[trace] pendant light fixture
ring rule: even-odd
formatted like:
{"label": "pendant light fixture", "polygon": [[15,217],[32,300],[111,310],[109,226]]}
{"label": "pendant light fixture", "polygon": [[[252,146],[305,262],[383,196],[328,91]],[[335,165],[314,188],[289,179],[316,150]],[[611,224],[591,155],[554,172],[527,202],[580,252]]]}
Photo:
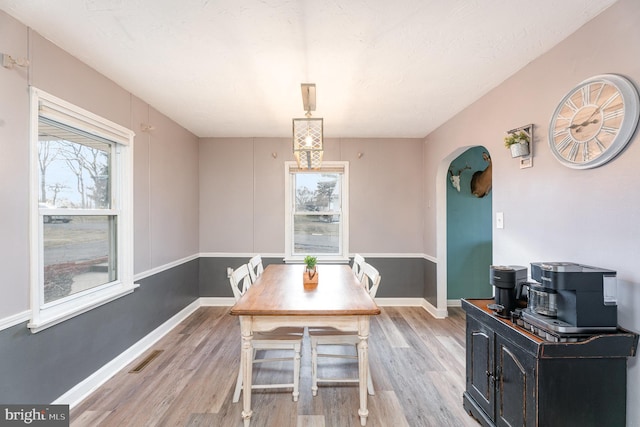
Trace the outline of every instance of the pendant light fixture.
{"label": "pendant light fixture", "polygon": [[311,111],[315,111],[316,103],[316,89],[315,84],[302,83],[301,86],[303,103],[303,107],[306,112],[305,118],[293,118],[293,152],[300,169],[320,169],[323,155],[323,118],[311,118]]}

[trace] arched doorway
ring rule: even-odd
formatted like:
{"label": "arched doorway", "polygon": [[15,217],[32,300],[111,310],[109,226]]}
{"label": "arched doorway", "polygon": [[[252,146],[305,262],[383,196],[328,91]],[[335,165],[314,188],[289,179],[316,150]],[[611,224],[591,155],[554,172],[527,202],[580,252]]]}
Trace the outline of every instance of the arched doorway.
{"label": "arched doorway", "polygon": [[[491,193],[481,199],[471,195],[470,182],[473,172],[485,170],[488,164],[481,155],[489,152],[482,146],[468,146],[458,148],[442,159],[439,164],[436,179],[436,223],[437,255],[438,264],[437,271],[437,313],[446,315],[448,304],[454,305],[463,297],[485,297],[491,295],[491,287],[488,281],[488,268],[491,263],[492,251],[492,219]],[[452,175],[459,176],[460,182],[460,192],[453,186]],[[455,282],[455,286],[449,290],[449,285]]]}

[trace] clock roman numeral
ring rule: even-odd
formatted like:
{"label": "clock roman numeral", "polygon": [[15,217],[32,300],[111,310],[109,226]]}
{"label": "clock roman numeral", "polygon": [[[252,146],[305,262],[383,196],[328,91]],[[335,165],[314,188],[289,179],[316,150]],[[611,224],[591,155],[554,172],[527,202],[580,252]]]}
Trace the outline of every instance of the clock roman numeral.
{"label": "clock roman numeral", "polygon": [[571,99],[567,99],[567,100],[565,103],[566,106],[570,108],[573,112],[577,112],[579,109]]}
{"label": "clock roman numeral", "polygon": [[564,129],[560,129],[554,130],[554,138],[556,138],[564,134],[568,134],[569,131],[568,128],[562,128]]}
{"label": "clock roman numeral", "polygon": [[605,114],[604,116],[604,120],[607,120],[619,117],[624,115],[624,108],[621,108]]}
{"label": "clock roman numeral", "polygon": [[617,134],[619,129],[617,128],[606,126],[604,126],[600,129],[604,132],[608,133],[612,135],[616,135]]}
{"label": "clock roman numeral", "polygon": [[590,85],[586,85],[588,86],[583,86],[581,89],[582,101],[582,105],[584,106],[590,104],[590,93],[591,93],[590,89]]}
{"label": "clock roman numeral", "polygon": [[611,96],[605,103],[600,106],[601,110],[603,110],[607,108],[611,103],[619,97],[619,92],[617,92]]}
{"label": "clock roman numeral", "polygon": [[579,147],[579,144],[575,142],[572,145],[567,157],[569,160],[574,161],[576,159]]}
{"label": "clock roman numeral", "polygon": [[569,144],[569,143],[573,141],[572,137],[568,135],[563,139],[557,144],[556,143],[556,148],[558,152],[561,152],[565,150]]}
{"label": "clock roman numeral", "polygon": [[596,145],[599,149],[601,153],[605,151],[606,148],[602,142],[596,137],[595,137],[591,140],[593,141],[597,144]]}
{"label": "clock roman numeral", "polygon": [[596,94],[594,102],[597,103],[602,92],[605,86],[605,84],[603,83],[601,83],[599,88]]}
{"label": "clock roman numeral", "polygon": [[591,141],[586,141],[583,145],[582,156],[582,160],[583,162],[587,162],[589,159],[589,142]]}

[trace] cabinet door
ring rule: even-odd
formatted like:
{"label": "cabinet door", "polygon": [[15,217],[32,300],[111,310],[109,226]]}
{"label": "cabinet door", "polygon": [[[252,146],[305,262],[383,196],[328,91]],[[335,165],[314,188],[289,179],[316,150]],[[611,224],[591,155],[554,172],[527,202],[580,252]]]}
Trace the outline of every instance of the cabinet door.
{"label": "cabinet door", "polygon": [[535,357],[525,352],[519,347],[506,340],[500,336],[496,336],[496,376],[498,382],[496,400],[496,426],[535,426]]}
{"label": "cabinet door", "polygon": [[495,419],[495,413],[494,350],[494,332],[484,324],[469,316],[467,318],[466,351],[467,362],[466,365],[466,389],[469,394],[475,401],[491,419]]}

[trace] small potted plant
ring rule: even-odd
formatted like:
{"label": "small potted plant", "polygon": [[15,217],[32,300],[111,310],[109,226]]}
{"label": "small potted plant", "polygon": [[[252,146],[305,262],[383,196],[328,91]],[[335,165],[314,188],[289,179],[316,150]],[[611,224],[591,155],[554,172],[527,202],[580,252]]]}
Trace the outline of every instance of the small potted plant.
{"label": "small potted plant", "polygon": [[318,274],[316,265],[317,263],[317,258],[313,256],[307,256],[304,258],[305,268],[303,277],[303,281],[305,288],[312,288],[318,285]]}
{"label": "small potted plant", "polygon": [[516,157],[527,156],[529,153],[529,145],[530,139],[529,134],[521,130],[521,131],[508,134],[504,139],[505,147],[510,149],[512,157]]}

